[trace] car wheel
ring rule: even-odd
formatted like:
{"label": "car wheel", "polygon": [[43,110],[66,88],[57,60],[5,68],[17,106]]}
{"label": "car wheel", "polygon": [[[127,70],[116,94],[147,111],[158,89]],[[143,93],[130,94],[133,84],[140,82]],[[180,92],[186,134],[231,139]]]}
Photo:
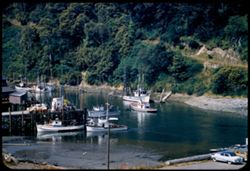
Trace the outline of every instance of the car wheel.
{"label": "car wheel", "polygon": [[216,159],[214,158],[211,159],[216,162]]}
{"label": "car wheel", "polygon": [[231,164],[231,161],[228,161],[228,164]]}

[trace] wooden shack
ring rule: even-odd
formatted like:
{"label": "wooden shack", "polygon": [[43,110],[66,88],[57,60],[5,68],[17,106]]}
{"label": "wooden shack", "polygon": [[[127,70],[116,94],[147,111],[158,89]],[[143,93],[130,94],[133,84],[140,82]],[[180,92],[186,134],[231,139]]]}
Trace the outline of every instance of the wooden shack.
{"label": "wooden shack", "polygon": [[28,92],[24,91],[19,92],[18,91],[11,93],[9,96],[9,102],[13,104],[18,104],[22,105],[20,104],[25,104],[27,100],[28,96],[27,97],[27,93]]}
{"label": "wooden shack", "polygon": [[10,108],[9,95],[15,91],[15,90],[7,85],[7,83],[6,78],[3,78],[2,76],[2,92],[1,97],[2,95],[1,99],[2,97],[1,106],[2,104],[1,109],[3,111],[8,111],[9,106]]}

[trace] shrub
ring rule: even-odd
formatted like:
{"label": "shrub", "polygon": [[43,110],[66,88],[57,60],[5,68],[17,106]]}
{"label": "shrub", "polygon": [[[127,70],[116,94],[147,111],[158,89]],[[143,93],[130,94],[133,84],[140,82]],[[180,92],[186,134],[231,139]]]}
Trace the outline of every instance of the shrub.
{"label": "shrub", "polygon": [[248,86],[247,88],[248,82],[247,72],[246,70],[242,68],[230,67],[222,67],[214,73],[213,80],[211,85],[211,89],[213,93],[227,95],[247,95],[246,93],[248,90]]}

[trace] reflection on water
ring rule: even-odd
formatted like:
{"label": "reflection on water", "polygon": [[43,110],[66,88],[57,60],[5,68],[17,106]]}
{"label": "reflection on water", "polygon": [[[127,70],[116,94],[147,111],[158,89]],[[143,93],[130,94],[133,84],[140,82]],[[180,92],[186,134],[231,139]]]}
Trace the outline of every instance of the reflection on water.
{"label": "reflection on water", "polygon": [[[71,141],[72,141],[75,137],[76,141],[82,140],[80,141],[86,141],[90,143],[91,144],[100,144],[98,145],[106,144],[108,139],[108,134],[105,130],[105,132],[88,132],[80,131],[76,131],[74,132],[63,132],[45,133],[38,133],[36,137],[36,140],[41,143],[49,142],[53,144],[53,145],[64,142]],[[110,143],[116,143],[118,142],[118,138],[112,137],[110,137]]]}
{"label": "reflection on water", "polygon": [[[108,139],[108,133],[106,132],[88,132],[86,133],[87,137],[86,135],[88,142],[89,140],[91,144],[95,144],[97,143],[98,145],[102,145],[107,143]],[[110,144],[114,144],[118,142],[118,138],[114,138],[110,137]]]}
{"label": "reflection on water", "polygon": [[44,133],[37,133],[37,137],[36,135],[37,140],[49,141],[56,142],[61,142],[63,138],[71,138],[84,133],[81,131],[78,131],[74,132],[60,132]]}

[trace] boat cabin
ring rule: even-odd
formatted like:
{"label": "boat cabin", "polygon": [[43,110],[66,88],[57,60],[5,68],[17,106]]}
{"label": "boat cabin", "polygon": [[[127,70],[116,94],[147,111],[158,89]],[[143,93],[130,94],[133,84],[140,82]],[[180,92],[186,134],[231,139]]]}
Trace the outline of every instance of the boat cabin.
{"label": "boat cabin", "polygon": [[51,110],[52,112],[57,111],[61,111],[63,108],[63,104],[64,100],[63,97],[58,97],[60,98],[53,98],[52,101],[51,108],[52,106]]}
{"label": "boat cabin", "polygon": [[52,121],[51,125],[54,127],[61,127],[62,125],[62,121],[60,121],[57,117],[56,119]]}

